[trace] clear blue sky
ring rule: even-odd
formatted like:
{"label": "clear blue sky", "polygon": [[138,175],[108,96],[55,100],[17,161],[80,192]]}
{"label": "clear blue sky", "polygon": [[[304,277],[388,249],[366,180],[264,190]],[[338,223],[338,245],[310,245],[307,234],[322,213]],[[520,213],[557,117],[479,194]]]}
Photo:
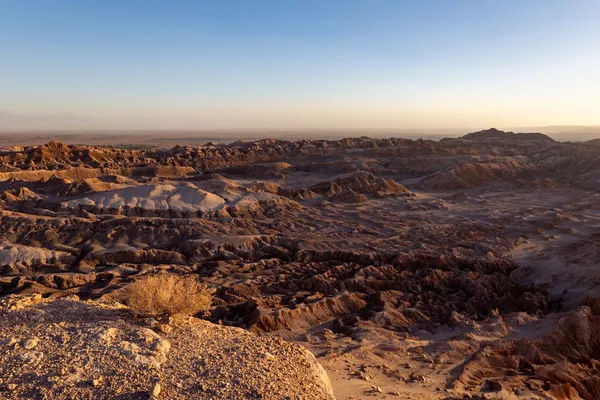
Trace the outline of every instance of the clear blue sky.
{"label": "clear blue sky", "polygon": [[0,0],[0,110],[23,114],[75,113],[120,123],[162,127],[345,128],[476,127],[563,124],[600,124],[600,0],[216,0],[212,1],[98,0]]}

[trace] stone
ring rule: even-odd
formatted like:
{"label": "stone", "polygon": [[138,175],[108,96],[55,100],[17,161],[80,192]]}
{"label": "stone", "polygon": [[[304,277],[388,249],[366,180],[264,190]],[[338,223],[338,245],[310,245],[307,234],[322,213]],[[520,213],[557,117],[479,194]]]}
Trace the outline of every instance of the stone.
{"label": "stone", "polygon": [[31,338],[30,338],[24,341],[21,346],[25,349],[28,350],[30,350],[34,348],[38,345],[39,341],[39,339],[35,337]]}
{"label": "stone", "polygon": [[158,327],[158,329],[161,333],[166,334],[167,334],[171,333],[173,329],[172,326],[171,326],[167,324],[160,324]]}
{"label": "stone", "polygon": [[152,328],[155,328],[159,326],[160,325],[158,321],[154,318],[146,318],[144,321],[144,323],[148,326]]}
{"label": "stone", "polygon": [[502,390],[502,386],[500,382],[492,380],[486,380],[483,385],[482,390],[482,391],[487,392],[498,392]]}
{"label": "stone", "polygon": [[159,382],[157,382],[153,384],[154,385],[150,388],[149,393],[150,399],[155,400],[156,400],[159,398],[161,391],[161,386]]}
{"label": "stone", "polygon": [[92,386],[94,387],[98,387],[103,381],[103,377],[99,377],[97,378],[92,380]]}

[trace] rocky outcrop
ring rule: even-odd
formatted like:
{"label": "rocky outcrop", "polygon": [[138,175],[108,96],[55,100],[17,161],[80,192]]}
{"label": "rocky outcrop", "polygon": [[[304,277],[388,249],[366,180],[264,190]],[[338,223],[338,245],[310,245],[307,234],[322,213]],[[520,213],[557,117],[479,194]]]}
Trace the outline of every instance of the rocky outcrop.
{"label": "rocky outcrop", "polygon": [[146,250],[129,247],[116,247],[103,250],[93,251],[87,254],[79,263],[77,267],[79,271],[93,271],[95,267],[107,265],[134,264],[185,264],[185,257],[177,252],[158,249],[152,249]]}
{"label": "rocky outcrop", "polygon": [[83,302],[75,298],[45,299],[38,295],[32,296],[6,297],[0,300],[0,397],[7,399],[51,398],[55,399],[88,398],[167,399],[261,398],[266,399],[299,398],[320,400],[334,399],[329,378],[312,354],[299,346],[266,337],[259,337],[242,329],[223,327],[193,318],[177,320],[169,325],[136,319],[125,306],[114,303]]}
{"label": "rocky outcrop", "polygon": [[600,325],[600,317],[596,315],[587,307],[582,307],[559,320],[557,324],[549,334],[534,340],[528,338],[512,341],[503,341],[497,344],[491,344],[479,352],[463,366],[459,369],[457,378],[451,382],[454,388],[475,387],[484,387],[488,381],[496,382],[499,387],[513,388],[527,386],[539,395],[566,400],[584,399],[589,400],[600,398],[600,367],[597,360],[600,354],[600,336],[598,332]]}
{"label": "rocky outcrop", "polygon": [[[477,259],[448,255],[443,256],[414,254],[397,257],[388,264],[383,260],[372,256],[353,254],[304,254],[301,262],[264,264],[265,271],[250,273],[249,268],[261,268],[260,263],[252,265],[239,262],[239,268],[223,266],[214,271],[213,276],[217,282],[221,281],[217,276],[226,276],[236,270],[244,272],[248,280],[230,285],[216,296],[229,304],[214,309],[213,318],[229,324],[270,332],[291,329],[304,329],[334,320],[337,331],[350,333],[360,320],[369,320],[384,328],[400,331],[417,326],[426,327],[436,323],[449,323],[456,312],[474,319],[484,318],[496,309],[504,313],[518,311],[543,314],[549,311],[549,300],[546,292],[521,285],[510,278],[510,273],[515,267],[506,261],[492,257]],[[324,259],[354,259],[355,263]]]}
{"label": "rocky outcrop", "polygon": [[46,265],[52,265],[58,268],[68,268],[76,261],[76,257],[66,252],[46,249],[38,247],[26,246],[13,243],[6,240],[0,241],[0,274],[5,275],[13,275],[28,274],[41,268]]}
{"label": "rocky outcrop", "polygon": [[242,218],[246,218],[279,215],[286,211],[298,211],[302,207],[296,201],[279,196],[266,192],[257,192],[245,196],[233,202],[230,206],[226,208],[226,212],[233,217]]}
{"label": "rocky outcrop", "polygon": [[396,182],[392,180],[379,177],[367,172],[350,173],[348,176],[341,177],[331,182],[325,182],[311,187],[310,190],[316,193],[322,194],[328,197],[343,196],[347,193],[370,194],[387,195],[385,194],[404,195],[409,195],[410,193],[408,189]]}
{"label": "rocky outcrop", "polygon": [[516,179],[535,175],[536,169],[535,165],[526,162],[513,160],[500,160],[496,161],[476,162],[469,162],[434,174],[425,178],[419,183],[419,187],[430,189],[443,189],[450,190],[470,188],[481,186],[500,181],[514,181]]}

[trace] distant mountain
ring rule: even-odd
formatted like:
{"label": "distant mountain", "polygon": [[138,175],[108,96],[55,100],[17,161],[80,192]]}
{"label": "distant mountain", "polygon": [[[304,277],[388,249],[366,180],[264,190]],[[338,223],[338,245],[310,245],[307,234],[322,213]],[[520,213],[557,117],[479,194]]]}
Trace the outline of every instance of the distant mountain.
{"label": "distant mountain", "polygon": [[600,139],[596,138],[597,139],[593,139],[588,141],[583,142],[586,144],[593,147],[600,148]]}
{"label": "distant mountain", "polygon": [[525,141],[536,141],[555,142],[555,140],[544,134],[536,132],[537,133],[518,133],[502,131],[492,127],[491,129],[474,132],[468,134],[461,137],[461,139],[476,141],[494,141],[498,140]]}

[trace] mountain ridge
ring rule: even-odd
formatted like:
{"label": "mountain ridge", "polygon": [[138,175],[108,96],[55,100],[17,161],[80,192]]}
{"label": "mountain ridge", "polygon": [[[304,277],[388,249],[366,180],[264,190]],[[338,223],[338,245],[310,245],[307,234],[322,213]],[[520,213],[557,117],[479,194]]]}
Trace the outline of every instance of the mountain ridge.
{"label": "mountain ridge", "polygon": [[474,132],[464,135],[460,139],[476,141],[499,140],[513,140],[536,141],[543,141],[554,142],[556,141],[549,136],[539,132],[523,133],[506,132],[495,128],[490,128],[490,129]]}

